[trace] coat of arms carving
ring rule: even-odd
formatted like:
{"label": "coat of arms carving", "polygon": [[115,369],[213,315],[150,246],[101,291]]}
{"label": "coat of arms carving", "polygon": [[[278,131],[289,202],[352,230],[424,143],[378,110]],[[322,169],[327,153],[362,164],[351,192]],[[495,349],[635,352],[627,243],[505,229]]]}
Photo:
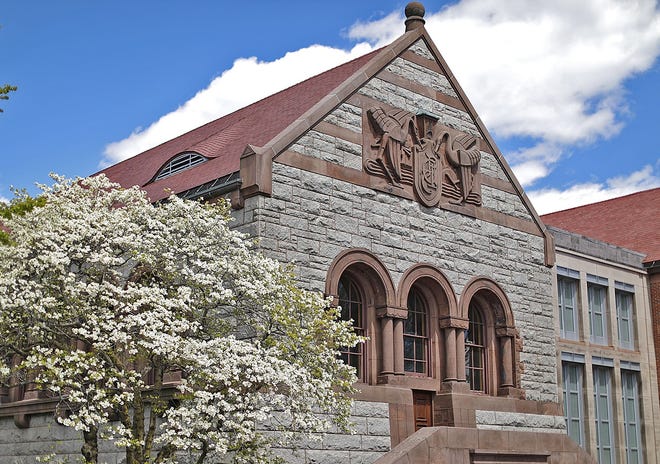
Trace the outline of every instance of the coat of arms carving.
{"label": "coat of arms carving", "polygon": [[387,110],[382,107],[374,107],[367,110],[369,134],[364,149],[364,166],[367,173],[384,178],[390,186],[405,190],[411,190],[421,203],[429,207],[438,205],[444,196],[449,203],[481,205],[481,192],[479,174],[480,153],[478,140],[474,135],[462,133],[442,125],[433,118],[425,115],[416,115],[406,110],[396,109]]}

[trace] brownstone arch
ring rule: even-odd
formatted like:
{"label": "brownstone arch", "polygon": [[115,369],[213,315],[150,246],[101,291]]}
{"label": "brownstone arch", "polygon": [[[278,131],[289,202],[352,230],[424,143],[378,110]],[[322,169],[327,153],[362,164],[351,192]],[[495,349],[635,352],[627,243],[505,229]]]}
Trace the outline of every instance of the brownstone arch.
{"label": "brownstone arch", "polygon": [[[470,280],[466,285],[461,295],[459,306],[460,319],[467,321],[467,331],[460,337],[458,351],[465,351],[466,342],[465,335],[477,329],[483,331],[480,343],[483,350],[483,361],[485,365],[483,372],[484,377],[483,384],[477,389],[492,395],[521,397],[524,393],[520,389],[519,354],[515,348],[518,332],[515,326],[515,321],[509,300],[505,293],[497,283],[487,277],[479,276]],[[466,354],[466,363],[459,371],[459,380],[466,379],[466,364],[470,363]],[[467,369],[471,370],[468,364]]]}
{"label": "brownstone arch", "polygon": [[[443,380],[456,380],[457,361],[463,357],[456,354],[456,338],[458,333],[464,325],[458,318],[458,306],[455,292],[446,276],[433,265],[422,263],[413,266],[404,273],[399,283],[397,294],[397,304],[401,307],[408,307],[411,291],[415,293],[417,298],[422,298],[428,311],[429,370],[427,376]],[[397,365],[403,362],[403,353],[395,352],[395,371]],[[395,324],[395,341],[398,335]]]}
{"label": "brownstone arch", "polygon": [[396,292],[389,273],[381,261],[366,249],[354,248],[342,252],[335,257],[328,270],[326,281],[326,294],[334,297],[336,304],[340,303],[340,286],[354,288],[352,306],[360,310],[361,324],[360,330],[369,338],[362,347],[362,372],[359,381],[375,385],[379,375],[394,373],[394,355],[392,323],[394,319],[405,319],[407,313],[399,307],[394,306]]}

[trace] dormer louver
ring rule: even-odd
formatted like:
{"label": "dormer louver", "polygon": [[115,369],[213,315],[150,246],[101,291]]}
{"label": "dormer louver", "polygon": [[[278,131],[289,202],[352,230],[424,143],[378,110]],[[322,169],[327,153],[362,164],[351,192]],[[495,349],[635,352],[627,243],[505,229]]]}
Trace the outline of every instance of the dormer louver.
{"label": "dormer louver", "polygon": [[208,159],[196,152],[184,152],[177,155],[162,167],[158,172],[154,178],[154,182],[168,177],[191,168],[199,164],[206,162]]}

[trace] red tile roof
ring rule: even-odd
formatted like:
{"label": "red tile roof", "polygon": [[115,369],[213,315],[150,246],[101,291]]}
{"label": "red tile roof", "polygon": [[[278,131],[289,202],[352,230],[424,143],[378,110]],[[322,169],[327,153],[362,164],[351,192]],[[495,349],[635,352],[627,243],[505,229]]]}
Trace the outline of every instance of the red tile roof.
{"label": "red tile roof", "polygon": [[540,216],[543,222],[552,226],[646,254],[644,263],[660,260],[660,188],[656,188],[621,197]]}
{"label": "red tile roof", "polygon": [[[126,187],[138,185],[146,191],[153,202],[166,197],[169,191],[180,193],[239,170],[240,157],[247,145],[264,146],[314,105],[367,63],[379,51],[376,50],[295,85],[193,130],[153,148],[101,171],[112,180]],[[208,158],[207,162],[155,182],[150,182],[162,166],[175,156],[186,151],[195,151]]]}

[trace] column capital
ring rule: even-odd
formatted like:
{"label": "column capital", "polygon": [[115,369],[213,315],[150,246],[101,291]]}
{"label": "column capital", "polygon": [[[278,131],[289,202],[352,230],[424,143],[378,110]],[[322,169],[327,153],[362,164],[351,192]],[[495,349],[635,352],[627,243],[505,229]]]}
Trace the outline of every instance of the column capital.
{"label": "column capital", "polygon": [[376,316],[379,318],[386,318],[384,317],[395,319],[407,319],[408,315],[408,310],[405,308],[394,306],[381,306],[376,308]]}
{"label": "column capital", "polygon": [[469,328],[469,320],[453,316],[441,316],[439,319],[439,328],[455,328],[464,330]]}
{"label": "column capital", "polygon": [[505,327],[496,327],[495,332],[497,337],[515,337],[517,334],[517,330],[513,327],[509,327],[503,326]]}

